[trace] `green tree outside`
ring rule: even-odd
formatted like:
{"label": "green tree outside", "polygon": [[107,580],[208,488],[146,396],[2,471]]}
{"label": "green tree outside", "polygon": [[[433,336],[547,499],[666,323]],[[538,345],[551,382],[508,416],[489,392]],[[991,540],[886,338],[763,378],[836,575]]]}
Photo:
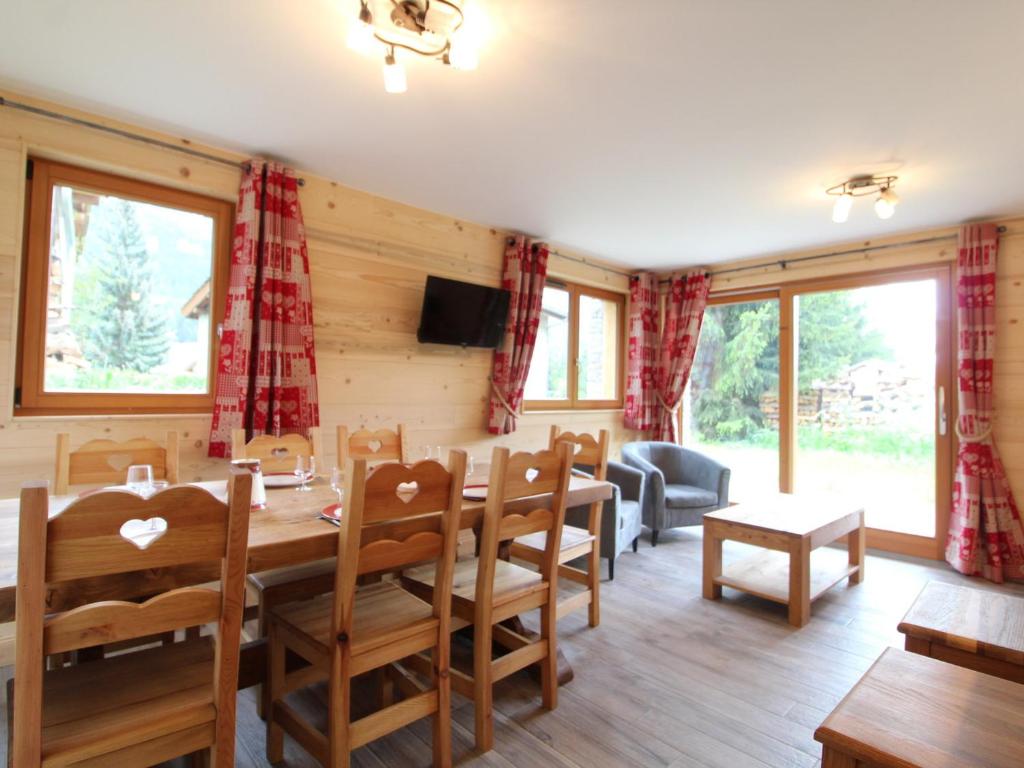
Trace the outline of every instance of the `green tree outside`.
{"label": "green tree outside", "polygon": [[144,373],[164,362],[170,345],[166,318],[152,302],[153,275],[144,237],[131,202],[107,197],[93,214],[103,248],[87,264],[75,286],[75,313],[73,329],[88,359],[102,367]]}

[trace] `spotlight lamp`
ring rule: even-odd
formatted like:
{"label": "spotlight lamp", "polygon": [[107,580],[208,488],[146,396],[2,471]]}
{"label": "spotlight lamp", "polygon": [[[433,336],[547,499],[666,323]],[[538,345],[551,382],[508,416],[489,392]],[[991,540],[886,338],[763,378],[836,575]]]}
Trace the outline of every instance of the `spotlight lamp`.
{"label": "spotlight lamp", "polygon": [[835,223],[843,223],[847,221],[855,198],[877,194],[874,206],[875,213],[879,218],[884,220],[892,217],[899,202],[899,198],[893,188],[898,176],[876,176],[864,175],[851,178],[826,190],[828,194],[836,198],[833,207],[832,218]]}

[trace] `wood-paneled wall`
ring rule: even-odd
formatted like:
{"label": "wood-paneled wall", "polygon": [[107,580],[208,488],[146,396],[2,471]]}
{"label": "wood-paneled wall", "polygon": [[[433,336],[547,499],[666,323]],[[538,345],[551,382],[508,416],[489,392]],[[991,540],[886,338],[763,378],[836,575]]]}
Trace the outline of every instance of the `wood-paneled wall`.
{"label": "wood-paneled wall", "polygon": [[[421,210],[348,188],[302,171],[306,183],[300,192],[310,252],[322,425],[332,432],[336,425],[379,427],[405,422],[413,451],[424,445],[468,446],[477,458],[487,457],[493,444],[535,449],[546,444],[549,423],[557,421],[576,431],[609,428],[615,456],[621,443],[636,437],[622,428],[622,411],[527,414],[514,435],[496,439],[485,432],[491,352],[418,344],[415,337],[425,276],[429,273],[497,286],[506,232]],[[30,153],[235,201],[240,172],[230,167],[84,128],[0,107],[0,401],[0,497],[15,495],[22,480],[44,477],[51,480],[56,433],[70,431],[73,446],[97,437],[124,439],[141,435],[161,436],[167,429],[177,429],[182,435],[181,478],[187,480],[222,477],[224,463],[206,458],[209,416],[42,417],[12,418],[17,300],[21,252],[26,158]],[[551,275],[626,293],[626,277],[553,255],[550,266]],[[32,103],[181,144],[189,142],[5,92],[10,99]],[[243,160],[242,156],[202,147],[228,159]],[[324,441],[332,462],[334,439]]]}
{"label": "wood-paneled wall", "polygon": [[[713,270],[723,270],[738,266],[764,264],[761,268],[713,277],[712,288],[714,292],[741,291],[821,278],[955,261],[957,227],[951,227],[819,249],[781,254],[761,259],[714,265]],[[1024,500],[1024,327],[1024,217],[998,221],[1006,228],[1000,237],[1000,248],[997,266],[997,332],[995,370],[995,403],[997,415],[994,429],[1001,454],[1017,499]],[[864,247],[863,252],[800,263],[790,263],[782,270],[777,262],[825,253],[850,250]],[[872,251],[870,247],[931,238],[945,238],[939,241]]]}

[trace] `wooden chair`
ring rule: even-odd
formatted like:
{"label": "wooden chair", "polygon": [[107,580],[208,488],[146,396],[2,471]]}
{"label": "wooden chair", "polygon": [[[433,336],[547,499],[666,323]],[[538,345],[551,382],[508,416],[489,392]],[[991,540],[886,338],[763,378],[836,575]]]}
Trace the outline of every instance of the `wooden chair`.
{"label": "wooden chair", "polygon": [[265,435],[258,435],[246,443],[246,433],[244,429],[232,429],[232,458],[260,459],[261,469],[264,474],[282,472],[291,473],[295,470],[297,456],[314,457],[317,472],[325,470],[321,432],[319,427],[311,427],[308,432],[308,439],[298,434],[286,434],[281,436]]}
{"label": "wooden chair", "polygon": [[[42,765],[145,766],[204,750],[218,768],[234,765],[235,715],[251,486],[250,474],[234,470],[229,479],[227,505],[199,487],[175,486],[146,499],[123,491],[100,492],[77,500],[49,521],[46,483],[30,483],[22,488],[20,514],[15,677],[8,689],[13,720],[9,735],[9,759],[15,768],[38,768]],[[221,568],[220,590],[192,586],[167,591],[141,603],[106,600],[55,613],[47,612],[47,586],[60,582],[81,582],[84,595],[101,581],[108,587],[137,578],[137,571],[170,568],[219,561]],[[44,658],[49,655],[217,621],[216,639],[205,637],[44,672]]]}
{"label": "wooden chair", "polygon": [[[346,505],[338,541],[338,567],[334,592],[310,600],[278,606],[269,611],[268,683],[271,696],[267,716],[267,758],[272,764],[283,758],[283,732],[289,732],[319,763],[337,768],[350,765],[350,751],[421,718],[432,716],[434,766],[451,765],[449,649],[452,575],[462,503],[466,453],[452,450],[447,471],[436,461],[422,461],[410,467],[397,463],[380,464],[369,471],[365,460],[356,460],[347,466]],[[351,723],[351,679],[372,670],[390,667],[406,657],[424,651],[432,653],[427,685],[399,667],[395,676],[404,683],[405,699]],[[380,581],[356,588],[358,576],[430,561],[427,567],[441,587],[429,603],[418,599],[394,581]],[[283,699],[290,691],[328,678],[329,699],[328,728],[326,735],[307,723]],[[304,658],[310,665],[287,673],[286,655],[291,652]],[[417,483],[415,494],[409,497],[400,486],[404,483]]]}
{"label": "wooden chair", "polygon": [[[553,710],[557,704],[557,563],[573,454],[569,444],[561,443],[554,449],[510,455],[507,448],[494,448],[483,521],[479,539],[479,557],[456,561],[452,595],[453,630],[472,624],[474,633],[474,670],[471,676],[452,669],[452,685],[457,692],[473,699],[475,707],[475,739],[478,750],[489,751],[493,746],[492,685],[516,671],[540,663],[543,707]],[[539,573],[498,558],[500,543],[537,532],[548,533]],[[429,569],[415,568],[403,574],[403,584],[426,600],[445,588]],[[533,641],[498,624],[537,607],[541,612],[540,637]],[[492,640],[514,650],[492,661]],[[551,493],[550,502],[542,504],[529,497]]]}
{"label": "wooden chair", "polygon": [[[336,562],[334,558],[251,574],[248,579],[251,600],[255,603],[259,637],[266,637],[266,615],[269,608],[286,603],[314,597],[334,590]],[[233,445],[242,446],[232,451],[235,457],[260,458],[263,466],[265,456],[269,456],[272,468],[287,466],[286,472],[294,469],[296,455],[314,455],[318,469],[325,472],[328,468],[320,462],[323,455],[321,434],[319,428],[311,428],[308,443],[298,435],[287,435],[280,438],[260,436],[244,446],[244,430],[234,430]],[[405,461],[404,425],[399,424],[396,432],[384,429],[373,432],[363,429],[350,434],[345,426],[337,428],[338,466],[344,468],[350,458],[356,459]],[[258,711],[261,717],[265,715],[269,694],[265,686],[258,702]]]}
{"label": "wooden chair", "polygon": [[[600,541],[603,500],[590,505],[586,510],[586,529],[568,524],[563,526],[559,555],[559,577],[585,585],[586,589],[561,601],[558,606],[558,618],[588,605],[588,618],[590,627],[596,627],[600,620]],[[576,434],[562,430],[553,425],[550,430],[549,449],[563,442],[571,444],[574,451],[573,464],[583,468],[597,480],[605,480],[607,475],[609,438],[607,430],[601,430],[597,439],[588,434]],[[547,533],[540,532],[516,539],[511,548],[511,555],[539,566],[544,555]],[[581,557],[587,557],[587,571],[571,567],[566,563]]]}
{"label": "wooden chair", "polygon": [[125,484],[127,468],[132,465],[147,464],[153,467],[154,479],[166,480],[172,485],[179,482],[179,440],[177,431],[168,431],[165,447],[147,438],[136,438],[119,443],[111,440],[101,439],[89,441],[76,451],[70,450],[70,433],[60,433],[57,437],[54,494],[63,495],[68,494],[70,485],[91,484]]}
{"label": "wooden chair", "polygon": [[350,459],[363,459],[369,462],[381,461],[409,462],[404,424],[398,424],[396,430],[380,429],[372,432],[366,429],[361,429],[350,433],[345,426],[338,426],[337,431],[337,445],[338,467],[346,468]]}

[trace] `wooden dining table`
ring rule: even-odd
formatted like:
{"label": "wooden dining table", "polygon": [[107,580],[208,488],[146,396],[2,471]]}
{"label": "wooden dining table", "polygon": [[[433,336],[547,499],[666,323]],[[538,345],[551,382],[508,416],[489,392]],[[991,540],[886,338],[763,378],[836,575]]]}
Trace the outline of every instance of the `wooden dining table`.
{"label": "wooden dining table", "polygon": [[[324,508],[338,501],[337,494],[320,478],[305,492],[292,488],[267,488],[267,508],[253,511],[250,518],[247,571],[251,573],[316,561],[337,556],[338,526],[318,516]],[[80,581],[50,584],[47,590],[47,610],[61,611],[99,600],[140,598],[180,586],[218,580],[218,564],[211,563],[170,569],[150,569]],[[17,576],[18,498],[0,499],[0,624],[14,621]],[[580,506],[611,498],[612,486],[607,482],[572,476],[568,495],[568,507]],[[239,688],[260,683],[263,675],[264,647],[261,639],[243,645]],[[479,530],[484,512],[484,501],[464,500],[460,524],[460,530]],[[509,509],[527,511],[545,503],[550,494],[513,500],[507,505]],[[56,516],[80,495],[50,497],[50,516]],[[194,483],[223,498],[226,493],[226,480]]]}

